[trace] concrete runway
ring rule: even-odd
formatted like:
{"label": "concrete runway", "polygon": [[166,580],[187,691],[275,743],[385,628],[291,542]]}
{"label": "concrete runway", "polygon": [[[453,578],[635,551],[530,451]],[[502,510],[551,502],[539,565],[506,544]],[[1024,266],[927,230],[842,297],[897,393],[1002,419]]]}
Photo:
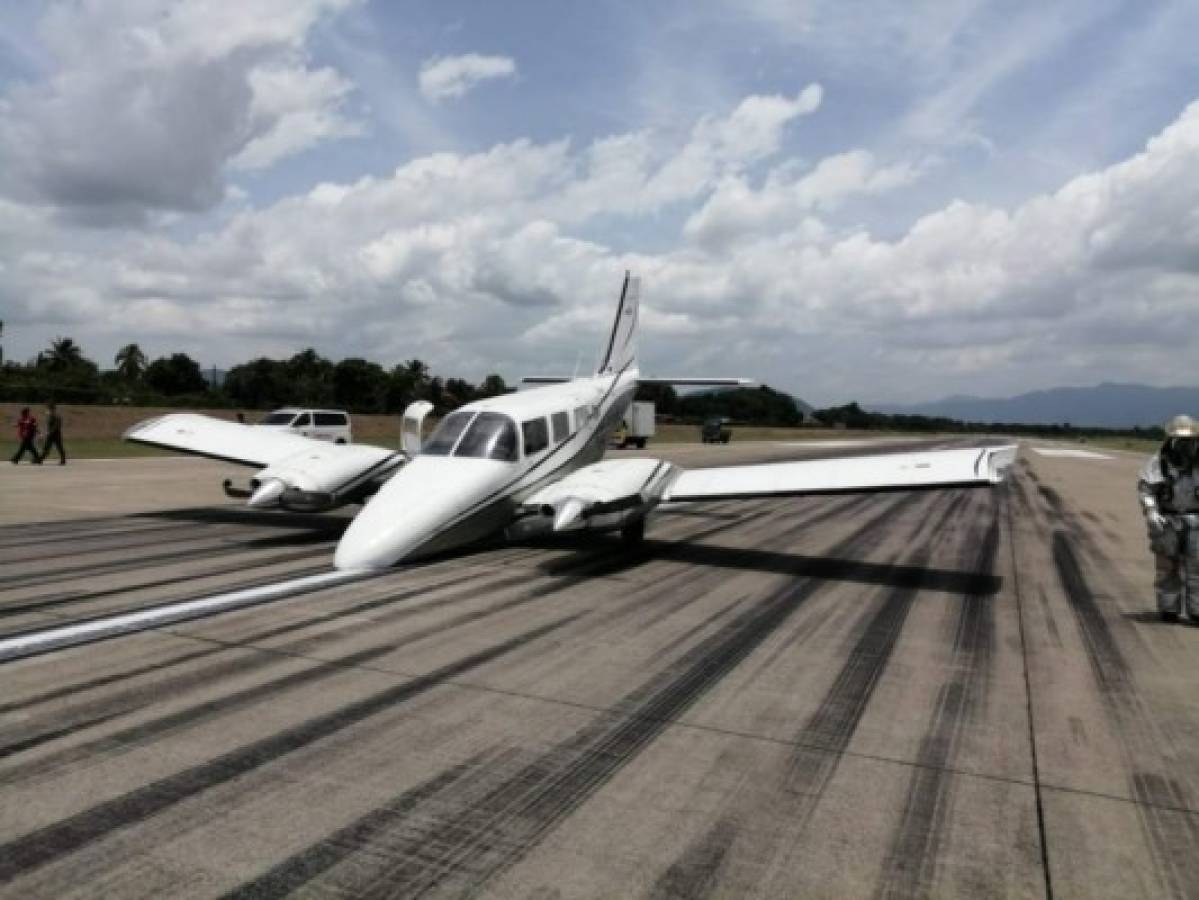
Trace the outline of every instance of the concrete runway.
{"label": "concrete runway", "polygon": [[[0,664],[0,897],[390,896],[482,894],[501,897],[984,896],[1125,897],[1199,895],[1199,629],[1158,624],[1151,614],[1150,563],[1133,492],[1137,459],[1043,456],[1026,446],[1006,488],[692,505],[656,518],[639,552],[604,537],[570,543],[496,546],[287,599]],[[236,469],[201,461],[136,460],[3,470],[0,516],[15,524],[39,515],[45,523],[0,525],[0,637],[326,571],[345,518],[251,513],[224,501],[218,482]],[[686,465],[855,452],[844,447],[738,446],[651,448]]]}

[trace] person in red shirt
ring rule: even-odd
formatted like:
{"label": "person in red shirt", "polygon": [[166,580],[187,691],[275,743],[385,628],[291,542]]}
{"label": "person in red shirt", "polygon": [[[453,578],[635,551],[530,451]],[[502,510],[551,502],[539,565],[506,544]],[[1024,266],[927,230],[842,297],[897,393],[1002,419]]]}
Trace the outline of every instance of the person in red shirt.
{"label": "person in red shirt", "polygon": [[17,465],[28,449],[34,464],[40,464],[42,461],[37,452],[35,442],[38,431],[37,421],[30,413],[29,408],[23,408],[17,423],[17,434],[19,445],[17,452],[12,458],[12,463]]}

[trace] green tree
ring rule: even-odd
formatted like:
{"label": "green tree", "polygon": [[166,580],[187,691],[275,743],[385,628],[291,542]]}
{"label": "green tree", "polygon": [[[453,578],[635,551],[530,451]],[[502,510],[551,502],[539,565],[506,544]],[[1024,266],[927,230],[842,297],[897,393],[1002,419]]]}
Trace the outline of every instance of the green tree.
{"label": "green tree", "polygon": [[205,393],[208,387],[198,363],[183,353],[176,353],[168,357],[159,358],[150,363],[144,374],[145,383],[154,390],[166,396],[174,396]]}
{"label": "green tree", "polygon": [[508,393],[508,388],[504,379],[498,374],[493,373],[486,376],[479,388],[478,393],[481,398],[499,396]]}
{"label": "green tree", "polygon": [[456,408],[477,398],[478,392],[474,385],[464,379],[450,378],[445,381],[445,396],[444,403],[447,409]]}
{"label": "green tree", "polygon": [[58,337],[52,341],[49,350],[39,356],[39,362],[52,372],[63,372],[75,368],[85,361],[80,347],[71,337]]}
{"label": "green tree", "polygon": [[145,354],[136,343],[130,343],[121,348],[114,357],[114,363],[117,367],[117,373],[127,382],[134,383],[140,380],[144,373],[147,366],[148,360]]}
{"label": "green tree", "polygon": [[317,406],[326,405],[332,401],[334,365],[327,359],[321,356],[311,347],[290,358],[283,366],[292,390],[292,396],[295,401],[306,405]]}
{"label": "green tree", "polygon": [[388,389],[388,375],[378,364],[359,358],[350,358],[341,361],[334,366],[332,374],[332,393],[334,402],[340,407],[365,412],[382,412],[387,401]]}
{"label": "green tree", "polygon": [[651,402],[655,403],[655,411],[659,414],[671,415],[677,412],[678,406],[678,396],[673,386],[669,385],[639,385],[634,400]]}
{"label": "green tree", "polygon": [[294,402],[293,388],[284,363],[266,358],[260,358],[230,368],[222,387],[226,395],[238,403],[249,408],[276,407]]}
{"label": "green tree", "polygon": [[388,376],[385,406],[388,412],[401,412],[414,400],[427,398],[428,388],[428,366],[420,359],[413,359],[394,367]]}

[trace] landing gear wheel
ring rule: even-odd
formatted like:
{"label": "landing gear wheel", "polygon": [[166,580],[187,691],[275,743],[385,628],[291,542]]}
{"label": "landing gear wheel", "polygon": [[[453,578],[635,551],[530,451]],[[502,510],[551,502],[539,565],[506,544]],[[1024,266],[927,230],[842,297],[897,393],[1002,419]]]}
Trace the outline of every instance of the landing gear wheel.
{"label": "landing gear wheel", "polygon": [[620,532],[622,542],[627,546],[636,546],[641,544],[644,539],[645,533],[645,518],[639,518],[622,526]]}

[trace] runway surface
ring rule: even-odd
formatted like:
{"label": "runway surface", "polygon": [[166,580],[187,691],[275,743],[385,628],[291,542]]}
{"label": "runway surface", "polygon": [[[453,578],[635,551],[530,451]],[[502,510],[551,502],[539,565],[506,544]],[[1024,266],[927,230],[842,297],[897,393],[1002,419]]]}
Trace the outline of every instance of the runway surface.
{"label": "runway surface", "polygon": [[[1150,563],[1133,494],[1136,458],[1043,455],[1025,450],[1006,488],[689,505],[654,519],[639,551],[603,537],[566,543],[492,546],[415,567],[0,664],[0,897],[322,896],[677,897],[804,896],[1193,896],[1198,893],[1199,629],[1158,624],[1151,614]],[[261,514],[225,504],[218,487],[229,468],[204,461],[127,461],[4,471],[0,515],[21,521],[35,504],[50,522],[0,525],[0,640],[326,573],[346,517]],[[851,447],[737,446],[650,448],[687,466],[868,451]]]}

